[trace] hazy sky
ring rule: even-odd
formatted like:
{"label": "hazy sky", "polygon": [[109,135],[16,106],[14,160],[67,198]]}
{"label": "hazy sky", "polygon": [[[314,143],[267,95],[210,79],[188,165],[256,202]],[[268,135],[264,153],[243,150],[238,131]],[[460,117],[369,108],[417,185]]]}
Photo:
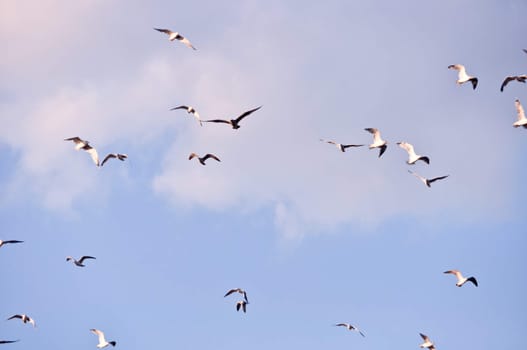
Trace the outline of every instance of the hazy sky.
{"label": "hazy sky", "polygon": [[[0,266],[3,274],[1,319],[23,312],[37,320],[36,330],[18,320],[0,321],[0,339],[22,339],[10,349],[92,349],[98,341],[89,328],[99,328],[122,349],[230,349],[235,346],[256,349],[418,349],[420,332],[430,335],[438,350],[472,348],[480,350],[522,348],[527,289],[524,217],[527,130],[513,128],[516,97],[527,105],[527,85],[511,82],[501,94],[499,87],[506,75],[527,74],[525,0],[401,1],[128,1],[0,0],[0,40],[5,46],[0,62],[0,239],[24,239],[24,244],[0,247]],[[86,152],[78,152],[63,139],[74,135],[89,140],[102,156],[113,151],[129,154],[124,163],[114,160],[97,169]],[[234,117],[261,104],[263,108],[243,120],[239,131],[222,124],[199,124],[184,111],[168,111],[181,104],[193,105],[205,119]],[[357,144],[372,143],[366,127],[378,127],[389,146],[383,157],[363,146],[342,153],[319,138]],[[457,74],[446,67],[456,63],[465,64],[468,73],[479,78],[478,89],[456,85]],[[418,153],[430,156],[431,164],[406,165],[407,153],[396,145],[400,140],[413,143]],[[480,286],[455,287],[455,278],[441,272],[454,268],[478,279]],[[238,294],[223,298],[227,289],[246,288],[250,302],[245,315],[235,311]],[[195,52],[151,28],[177,30],[194,44]],[[451,175],[429,189],[408,173],[408,168],[427,177]],[[186,159],[191,152],[216,154],[222,161],[204,165]],[[67,255],[98,257],[82,269],[64,261]],[[367,337],[331,325],[346,321],[359,327]]]}

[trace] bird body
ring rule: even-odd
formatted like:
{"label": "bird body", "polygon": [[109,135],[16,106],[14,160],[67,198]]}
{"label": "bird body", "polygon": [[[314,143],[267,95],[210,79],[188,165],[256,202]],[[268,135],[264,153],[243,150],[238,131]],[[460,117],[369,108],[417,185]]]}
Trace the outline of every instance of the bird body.
{"label": "bird body", "polygon": [[209,153],[202,157],[200,157],[195,153],[191,153],[188,159],[190,160],[194,158],[197,158],[202,165],[206,165],[205,162],[207,159],[211,158],[219,162],[221,162],[221,160],[217,157],[214,155]]}
{"label": "bird body", "polygon": [[17,314],[8,318],[7,320],[10,320],[16,318],[21,319],[24,324],[27,323],[33,324],[32,325],[33,327],[37,327],[36,326],[35,320],[30,317],[24,314]]}
{"label": "bird body", "polygon": [[109,345],[116,346],[116,342],[114,341],[109,341],[111,342],[106,341],[104,333],[102,331],[95,329],[90,329],[90,331],[98,336],[98,339],[99,343],[97,344],[97,348],[103,348],[108,346]]}
{"label": "bird body", "polygon": [[122,161],[123,161],[129,157],[125,154],[115,153],[111,153],[107,155],[106,155],[102,162],[100,166],[102,167],[109,159],[118,159]]}
{"label": "bird body", "polygon": [[505,86],[510,82],[515,80],[522,83],[526,83],[527,79],[527,75],[519,75],[515,76],[510,76],[506,77],[502,84],[500,88],[500,91],[503,92]]}
{"label": "bird body", "polygon": [[430,179],[425,178],[418,174],[409,170],[408,171],[409,173],[415,176],[423,182],[427,187],[431,187],[431,185],[433,182],[447,178],[449,175],[442,176]]}
{"label": "bird body", "polygon": [[360,147],[365,145],[345,144],[347,145],[338,143],[330,140],[328,141],[321,139],[319,140],[322,142],[326,142],[326,143],[335,145],[341,152],[345,152],[347,148],[354,147]]}
{"label": "bird body", "polygon": [[470,281],[471,282],[477,287],[478,285],[478,283],[475,277],[471,277],[465,278],[460,271],[456,270],[449,270],[444,272],[446,274],[453,274],[455,275],[457,279],[456,286],[459,287],[463,286],[466,282]]}
{"label": "bird body", "polygon": [[413,145],[406,142],[398,142],[397,144],[402,148],[406,150],[409,156],[409,159],[407,160],[407,164],[412,165],[416,163],[416,162],[420,160],[428,164],[430,163],[429,157],[425,156],[418,155],[415,153]]}
{"label": "bird body", "polygon": [[340,323],[335,325],[336,326],[340,326],[345,327],[349,330],[351,331],[355,331],[357,332],[364,337],[366,336],[356,327],[350,324],[346,323]]}
{"label": "bird body", "polygon": [[459,85],[463,84],[466,82],[470,81],[472,84],[473,89],[476,89],[478,83],[478,79],[479,78],[468,75],[466,72],[465,66],[459,64],[448,65],[448,69],[453,69],[458,71],[458,80],[455,82]]}
{"label": "bird body", "polygon": [[6,244],[11,244],[22,243],[25,241],[13,240],[0,240],[0,247],[1,247]]}
{"label": "bird body", "polygon": [[70,141],[74,142],[76,151],[77,150],[83,150],[90,154],[91,158],[98,168],[99,166],[99,158],[96,149],[89,145],[89,141],[84,140],[78,137],[73,137],[64,139],[66,141]]}
{"label": "bird body", "polygon": [[70,256],[69,255],[66,259],[66,261],[68,261],[72,260],[75,265],[80,267],[84,267],[85,265],[83,264],[84,260],[89,259],[96,259],[95,257],[89,256],[83,256],[78,260]]}
{"label": "bird body", "polygon": [[517,121],[514,122],[513,125],[516,128],[522,126],[525,128],[527,128],[527,118],[526,118],[524,110],[519,100],[517,98],[515,101],[515,104],[517,112]]}
{"label": "bird body", "polygon": [[200,126],[203,126],[199,113],[191,106],[182,105],[170,109],[172,112],[172,110],[185,109],[189,114],[193,114],[200,124]]}
{"label": "bird body", "polygon": [[155,30],[166,34],[169,36],[168,40],[171,41],[177,40],[181,42],[188,47],[194,50],[197,50],[190,42],[189,40],[177,32],[174,32],[168,29],[153,28],[155,29]]}
{"label": "bird body", "polygon": [[434,344],[430,339],[429,337],[424,334],[420,333],[420,336],[423,338],[424,342],[418,346],[421,348],[428,348],[429,350],[433,350],[435,349],[435,345]]}
{"label": "bird body", "polygon": [[387,141],[383,140],[380,133],[378,129],[374,128],[366,128],[365,130],[372,134],[373,134],[373,143],[369,145],[369,149],[378,148],[380,149],[379,155],[379,159],[385,151],[387,147]]}
{"label": "bird body", "polygon": [[240,128],[239,123],[241,120],[254,112],[260,109],[262,106],[258,107],[250,110],[243,113],[239,116],[237,118],[228,120],[222,119],[215,119],[203,121],[206,122],[223,123],[231,125],[233,129],[238,129]]}

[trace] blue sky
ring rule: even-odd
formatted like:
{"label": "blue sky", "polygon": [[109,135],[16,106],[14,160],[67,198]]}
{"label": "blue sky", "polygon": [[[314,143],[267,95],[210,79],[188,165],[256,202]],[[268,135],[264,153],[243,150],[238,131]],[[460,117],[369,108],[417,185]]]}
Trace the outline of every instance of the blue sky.
{"label": "blue sky", "polygon": [[[420,331],[430,336],[439,349],[469,348],[488,349],[520,347],[522,332],[527,324],[523,215],[526,131],[513,128],[516,98],[527,104],[527,86],[512,81],[501,94],[498,87],[506,75],[527,73],[525,0],[424,2],[418,1],[330,1],[322,3],[291,1],[120,1],[6,0],[0,7],[0,39],[7,47],[0,61],[0,207],[1,239],[21,239],[24,244],[0,247],[4,301],[0,318],[23,312],[37,320],[36,330],[16,321],[1,321],[0,339],[21,339],[13,348],[29,349],[94,348],[98,339],[88,329],[99,328],[121,348],[250,348],[418,349]],[[244,120],[239,131],[217,123],[200,126],[183,111],[168,111],[179,104],[193,105],[205,119],[230,117],[263,104],[263,108]],[[85,152],[77,152],[63,139],[76,135],[91,141],[101,155],[111,152],[128,153],[126,162],[111,161],[98,170]],[[366,127],[378,127],[389,144],[381,160],[376,150],[352,149],[345,153],[319,141],[320,137],[344,143],[371,143]],[[446,66],[461,62],[480,81],[477,90],[455,84],[456,74]],[[431,164],[406,165],[407,154],[395,144],[406,140],[431,159]],[[250,302],[246,315],[235,312],[236,296],[222,297],[229,288],[246,288]],[[452,268],[477,277],[480,286],[455,287],[455,278],[441,272]],[[187,37],[199,50],[192,51],[151,28],[172,28]],[[202,165],[186,159],[191,152],[217,154],[223,162]],[[408,168],[428,177],[451,175],[429,189],[408,173]],[[98,257],[80,269],[65,261],[67,255]],[[366,338],[331,325],[345,321],[360,327]]]}

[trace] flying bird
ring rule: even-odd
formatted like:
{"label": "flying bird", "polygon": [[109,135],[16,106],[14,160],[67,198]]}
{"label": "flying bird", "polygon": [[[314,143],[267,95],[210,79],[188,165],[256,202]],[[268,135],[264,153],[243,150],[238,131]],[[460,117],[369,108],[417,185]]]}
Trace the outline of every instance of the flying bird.
{"label": "flying bird", "polygon": [[170,109],[170,110],[185,109],[189,114],[193,114],[194,116],[200,124],[200,126],[203,126],[200,117],[199,113],[191,106],[181,105],[182,106],[175,107]]}
{"label": "flying bird", "polygon": [[453,64],[455,65],[450,65],[449,64],[448,69],[453,69],[458,71],[458,80],[455,82],[459,85],[460,85],[468,81],[470,81],[472,84],[473,89],[476,89],[478,82],[478,78],[467,75],[466,71],[465,66],[464,66],[460,64]]}
{"label": "flying bird", "polygon": [[446,274],[453,274],[455,275],[457,279],[456,286],[459,287],[463,286],[467,281],[468,281],[472,282],[477,288],[478,284],[477,281],[475,277],[471,277],[467,278],[463,277],[463,276],[460,271],[456,270],[449,270],[444,272]]}
{"label": "flying bird", "polygon": [[505,86],[510,82],[515,80],[522,83],[526,83],[527,77],[527,75],[520,75],[516,76],[510,76],[506,77],[502,84],[500,88],[500,91],[503,92]]}
{"label": "flying bird", "polygon": [[397,143],[402,149],[406,150],[409,156],[409,159],[407,160],[407,164],[412,165],[416,163],[416,162],[420,160],[427,164],[431,163],[428,156],[424,156],[418,155],[415,153],[413,145],[406,142],[399,142]]}
{"label": "flying bird", "polygon": [[226,120],[222,119],[217,119],[207,120],[203,122],[225,123],[231,125],[233,129],[238,129],[240,128],[239,123],[241,120],[254,112],[260,109],[262,106],[253,109],[245,112],[243,113],[235,119]]}
{"label": "flying bird", "polygon": [[34,319],[33,319],[28,316],[24,314],[17,314],[8,318],[7,320],[10,320],[16,318],[21,319],[24,324],[27,323],[29,323],[33,325],[33,327],[36,327],[36,323],[35,323]]}
{"label": "flying bird", "polygon": [[249,303],[245,300],[241,300],[236,303],[236,310],[239,311],[241,307],[241,309],[242,309],[245,314],[246,312],[246,305]]}
{"label": "flying bird", "polygon": [[25,241],[13,240],[0,240],[0,247],[1,247],[6,244],[11,244],[22,243]]}
{"label": "flying bird", "polygon": [[346,145],[334,142],[335,141],[327,141],[323,139],[320,139],[321,142],[326,142],[326,143],[335,145],[341,152],[345,152],[347,148],[354,147],[360,147],[365,145],[360,144],[362,145],[348,144]]}
{"label": "flying bird", "polygon": [[248,301],[246,291],[240,288],[234,288],[236,289],[231,289],[223,296],[226,297],[236,292],[242,294],[244,298],[244,299],[248,304]]}
{"label": "flying bird", "polygon": [[427,335],[420,333],[419,333],[421,337],[422,337],[424,341],[423,343],[418,346],[421,348],[427,348],[430,350],[434,350],[435,348],[434,344],[429,338]]}
{"label": "flying bird", "polygon": [[345,327],[349,330],[351,331],[355,331],[357,332],[364,337],[366,336],[359,330],[359,329],[352,325],[347,323],[340,323],[335,325],[336,326],[341,326]]}
{"label": "flying bird", "polygon": [[91,158],[98,168],[99,166],[99,158],[96,149],[89,145],[89,141],[83,140],[81,138],[77,137],[70,137],[72,138],[67,138],[63,140],[66,141],[73,141],[75,145],[75,149],[78,150],[83,150],[90,154]]}
{"label": "flying bird", "polygon": [[192,50],[197,50],[190,42],[189,40],[178,33],[172,31],[168,29],[164,29],[154,28],[156,30],[163,33],[167,34],[169,37],[169,41],[173,41],[177,39],[178,40],[188,47],[194,49]]}
{"label": "flying bird", "polygon": [[129,157],[125,154],[115,153],[111,153],[107,155],[106,155],[102,162],[100,166],[102,167],[109,159],[115,159],[115,158],[120,160],[123,161]]}
{"label": "flying bird", "polygon": [[190,160],[196,157],[202,165],[206,165],[205,162],[207,159],[211,158],[219,162],[221,162],[221,160],[217,157],[214,155],[209,153],[202,157],[200,157],[195,153],[191,153],[188,159]]}
{"label": "flying bird", "polygon": [[431,187],[431,185],[433,182],[447,178],[449,175],[442,176],[430,179],[425,178],[418,174],[409,170],[408,171],[409,173],[415,176],[421,180],[427,187]]}
{"label": "flying bird", "polygon": [[379,157],[378,155],[379,159],[383,154],[385,151],[387,147],[387,141],[383,140],[382,141],[381,135],[378,129],[374,128],[366,128],[365,130],[373,134],[373,143],[369,145],[369,149],[378,148],[380,148]]}
{"label": "flying bird", "polygon": [[515,104],[517,112],[517,121],[514,122],[513,125],[516,128],[522,126],[525,128],[527,128],[527,118],[526,118],[524,110],[519,100],[517,98],[515,101]]}
{"label": "flying bird", "polygon": [[111,342],[106,341],[104,333],[102,331],[95,329],[90,329],[90,331],[98,336],[98,339],[99,343],[97,344],[97,348],[103,348],[108,346],[109,345],[116,346],[116,341],[109,341]]}
{"label": "flying bird", "polygon": [[7,340],[0,340],[0,344],[6,344],[18,342],[20,340],[13,340],[15,341]]}
{"label": "flying bird", "polygon": [[84,267],[85,265],[83,264],[84,260],[89,259],[96,259],[95,257],[89,256],[83,256],[78,260],[77,260],[70,256],[69,255],[66,259],[66,261],[68,261],[72,260],[75,265],[80,267]]}

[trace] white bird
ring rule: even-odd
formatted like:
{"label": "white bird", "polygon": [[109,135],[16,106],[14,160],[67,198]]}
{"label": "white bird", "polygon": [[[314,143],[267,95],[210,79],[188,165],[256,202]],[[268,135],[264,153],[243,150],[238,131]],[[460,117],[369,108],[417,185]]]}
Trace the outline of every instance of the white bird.
{"label": "white bird", "polygon": [[200,117],[199,113],[191,106],[181,105],[182,106],[175,107],[170,109],[170,110],[185,109],[189,114],[193,114],[200,124],[200,126],[203,126]]}
{"label": "white bird", "polygon": [[467,278],[463,277],[463,276],[460,271],[456,270],[449,270],[444,272],[446,274],[453,274],[456,276],[457,280],[456,285],[457,287],[461,287],[463,285],[468,281],[472,282],[477,288],[478,284],[477,281],[475,277],[469,277]]}
{"label": "white bird", "polygon": [[460,64],[454,64],[448,66],[448,69],[453,69],[458,71],[458,80],[455,82],[459,85],[460,85],[468,81],[470,81],[472,84],[473,89],[476,89],[478,83],[478,79],[477,77],[469,76],[466,72],[466,70],[464,66]]}
{"label": "white bird", "polygon": [[434,350],[435,348],[434,344],[429,338],[427,335],[420,333],[419,333],[421,337],[422,337],[424,341],[423,343],[418,346],[421,348],[427,348],[430,350]]}
{"label": "white bird", "polygon": [[346,149],[352,147],[360,147],[365,145],[346,144],[343,144],[337,143],[333,141],[327,141],[323,139],[320,139],[321,142],[326,142],[326,143],[335,145],[341,152],[345,152]]}
{"label": "white bird", "polygon": [[0,247],[1,247],[6,244],[13,244],[18,243],[22,243],[25,241],[13,240],[0,240]]}
{"label": "white bird", "polygon": [[70,256],[69,255],[66,259],[66,261],[68,261],[72,260],[75,265],[80,267],[84,267],[85,265],[83,264],[84,260],[89,259],[96,259],[95,257],[89,256],[83,256],[78,260],[77,260]]}
{"label": "white bird", "polygon": [[64,139],[66,141],[73,141],[75,145],[75,149],[78,150],[83,150],[90,154],[91,158],[98,168],[99,166],[99,158],[96,149],[89,145],[89,141],[83,140],[81,138],[77,137],[73,137]]}
{"label": "white bird", "polygon": [[233,129],[238,129],[240,128],[239,123],[241,120],[259,109],[263,106],[259,106],[259,107],[249,110],[243,113],[237,117],[238,118],[228,120],[222,119],[217,119],[207,120],[203,122],[223,123],[231,125]]}
{"label": "white bird", "polygon": [[197,50],[190,42],[189,40],[178,33],[172,31],[168,29],[164,29],[154,28],[156,30],[163,33],[167,34],[169,37],[169,41],[173,41],[176,40],[176,39],[184,44],[188,47],[194,49],[192,50]]}
{"label": "white bird", "polygon": [[517,121],[514,122],[513,125],[516,128],[522,126],[525,128],[527,128],[527,118],[526,118],[524,110],[519,100],[517,98],[515,101],[515,104],[517,112]]}
{"label": "white bird", "polygon": [[99,343],[97,344],[97,348],[103,348],[108,346],[109,345],[116,346],[116,341],[109,341],[111,342],[106,341],[104,333],[102,331],[95,329],[90,329],[90,331],[98,336],[98,339]]}
{"label": "white bird", "polygon": [[378,155],[379,159],[385,151],[387,147],[387,141],[383,140],[382,141],[381,135],[378,129],[374,128],[366,128],[365,130],[373,134],[373,143],[369,145],[369,149],[378,148],[380,148],[379,157]]}
{"label": "white bird", "polygon": [[221,160],[217,157],[214,155],[209,153],[202,157],[200,157],[195,153],[191,153],[188,159],[190,160],[196,157],[202,165],[206,165],[205,162],[207,159],[211,158],[219,162],[221,162]]}
{"label": "white bird", "polygon": [[33,327],[36,327],[36,323],[35,323],[34,319],[33,319],[28,316],[24,314],[17,314],[8,318],[7,320],[10,320],[16,318],[21,319],[24,324],[27,323],[29,323],[33,325]]}
{"label": "white bird", "polygon": [[115,153],[111,153],[107,155],[106,155],[102,162],[100,166],[102,167],[109,159],[115,159],[115,158],[120,160],[123,161],[128,157],[126,154]]}
{"label": "white bird", "polygon": [[433,182],[447,178],[449,175],[442,176],[430,179],[425,178],[418,174],[409,170],[408,171],[408,172],[420,179],[427,187],[431,187],[431,185]]}
{"label": "white bird", "polygon": [[241,308],[245,314],[246,312],[246,305],[249,303],[245,300],[241,300],[236,303],[236,308],[238,312],[240,309]]}
{"label": "white bird", "polygon": [[416,162],[420,160],[427,164],[431,163],[428,156],[424,156],[418,155],[415,153],[413,145],[406,142],[398,142],[397,144],[402,148],[406,150],[409,156],[409,158],[407,162],[407,164],[412,165],[416,163]]}
{"label": "white bird", "polygon": [[357,332],[364,337],[366,336],[356,327],[350,324],[346,323],[338,323],[340,324],[335,324],[335,326],[341,326],[345,327],[349,330],[351,331],[355,331]]}
{"label": "white bird", "polygon": [[505,86],[510,82],[515,80],[522,83],[526,83],[527,77],[527,75],[520,75],[516,76],[510,76],[506,77],[502,84],[500,88],[500,91],[503,92]]}
{"label": "white bird", "polygon": [[247,296],[246,291],[240,288],[234,288],[236,289],[231,289],[223,296],[226,297],[236,292],[242,294],[244,298],[247,303],[248,303],[248,299]]}

